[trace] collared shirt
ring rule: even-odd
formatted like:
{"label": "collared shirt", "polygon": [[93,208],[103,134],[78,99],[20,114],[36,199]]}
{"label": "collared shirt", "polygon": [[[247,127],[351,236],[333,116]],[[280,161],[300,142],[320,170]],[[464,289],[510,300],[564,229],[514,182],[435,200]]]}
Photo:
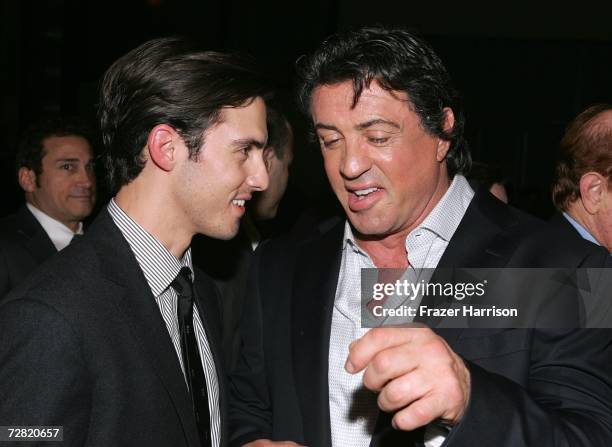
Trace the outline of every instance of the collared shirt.
{"label": "collared shirt", "polygon": [[597,245],[601,245],[590,233],[590,232],[574,219],[570,215],[563,211],[563,215],[568,221],[576,230],[582,238],[591,242]]}
{"label": "collared shirt", "polygon": [[[131,248],[152,292],[177,354],[177,359],[185,375],[181,349],[177,310],[178,295],[170,285],[179,273],[182,267],[188,267],[193,272],[191,249],[189,248],[180,260],[172,254],[153,236],[132,219],[111,199],[108,205],[109,213]],[[199,351],[206,380],[210,418],[212,446],[219,446],[220,442],[219,385],[213,357],[199,313],[206,309],[200,309],[196,306],[193,313],[193,320]]]}
{"label": "collared shirt", "polygon": [[74,232],[64,224],[51,217],[30,203],[26,203],[27,208],[34,216],[43,228],[58,251],[59,251],[69,245],[75,234],[82,235],[83,233],[83,225],[80,221],[76,232]]}
{"label": "collared shirt", "polygon": [[[362,382],[363,372],[353,375],[346,372],[344,366],[348,353],[349,344],[364,335],[369,329],[361,326],[361,268],[375,268],[369,255],[358,246],[348,221],[345,226],[342,258],[332,318],[329,357],[329,370],[328,374],[332,443],[333,447],[367,447],[370,443],[378,413],[375,394],[365,389]],[[456,175],[443,197],[421,224],[409,233],[405,241],[408,260],[411,269],[432,268],[436,267],[465,213],[474,195],[466,179],[460,175]],[[426,447],[440,446],[444,440],[446,432],[434,425],[429,425],[426,432]]]}

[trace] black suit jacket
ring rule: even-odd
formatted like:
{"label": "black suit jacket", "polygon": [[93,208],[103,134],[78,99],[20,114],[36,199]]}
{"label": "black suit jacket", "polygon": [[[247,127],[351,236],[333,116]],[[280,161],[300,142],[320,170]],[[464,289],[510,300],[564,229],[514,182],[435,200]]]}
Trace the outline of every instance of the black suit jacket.
{"label": "black suit jacket", "polygon": [[14,214],[0,220],[0,300],[12,289],[29,275],[37,266],[57,252],[55,247],[46,232],[25,205]]}
{"label": "black suit jacket", "polygon": [[[258,251],[251,274],[250,297],[242,324],[245,335],[241,359],[230,380],[231,399],[230,416],[232,445],[240,445],[253,439],[269,437],[276,440],[291,440],[313,447],[331,446],[328,383],[328,357],[332,312],[341,259],[343,222],[339,222],[309,240],[296,244],[286,239],[270,242]],[[467,410],[462,420],[448,435],[445,446],[609,446],[612,438],[612,335],[608,330],[458,329],[436,329],[455,351],[464,358],[471,372],[471,393]],[[606,265],[607,254],[579,240],[559,244],[557,234],[534,219],[503,204],[487,193],[477,193],[439,263],[439,267],[592,267]],[[421,432],[401,433],[391,429],[389,415],[380,414],[371,446],[420,445]]]}
{"label": "black suit jacket", "polygon": [[[129,246],[107,212],[103,211],[84,237],[61,252],[14,290],[0,308],[0,425],[60,425],[64,427],[64,446],[144,446],[198,446],[196,425],[178,358],[157,305],[144,276]],[[225,441],[225,394],[219,349],[218,296],[211,280],[197,270],[195,284],[201,316],[217,367],[220,389],[222,445]]]}
{"label": "black suit jacket", "polygon": [[593,245],[593,243],[584,239],[566,218],[560,213],[555,213],[548,223],[549,223],[550,227],[554,228],[556,232],[566,240],[573,239],[578,239],[583,240]]}

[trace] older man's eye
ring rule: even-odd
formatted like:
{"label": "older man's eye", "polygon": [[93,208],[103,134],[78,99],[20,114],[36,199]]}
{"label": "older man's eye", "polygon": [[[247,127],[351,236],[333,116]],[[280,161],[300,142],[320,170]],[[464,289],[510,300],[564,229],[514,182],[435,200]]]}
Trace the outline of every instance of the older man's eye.
{"label": "older man's eye", "polygon": [[388,142],[390,138],[386,137],[382,137],[378,138],[369,138],[368,141],[374,144],[384,144]]}
{"label": "older man's eye", "polygon": [[326,148],[330,148],[337,144],[340,140],[341,139],[331,139],[327,140],[321,140],[322,145]]}

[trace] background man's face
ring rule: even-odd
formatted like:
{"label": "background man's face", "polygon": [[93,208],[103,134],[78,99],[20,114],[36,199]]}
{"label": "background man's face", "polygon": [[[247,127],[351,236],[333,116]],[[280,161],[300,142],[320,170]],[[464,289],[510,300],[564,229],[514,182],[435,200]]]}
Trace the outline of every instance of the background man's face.
{"label": "background man's face", "polygon": [[261,98],[257,98],[246,107],[228,108],[223,109],[221,122],[205,132],[203,145],[196,161],[185,159],[176,178],[177,203],[181,208],[187,219],[187,224],[192,232],[204,234],[214,238],[227,239],[234,237],[238,231],[241,218],[245,211],[245,201],[250,199],[254,191],[264,190],[268,185],[268,176],[263,159],[263,150],[267,137],[265,104]]}
{"label": "background man's face", "polygon": [[269,177],[269,187],[264,191],[255,195],[253,204],[255,220],[266,220],[273,219],[277,214],[280,202],[286,190],[289,176],[289,167],[293,158],[292,142],[289,142],[283,153],[282,159],[277,158],[272,147],[266,147],[264,154],[267,161],[267,166]]}
{"label": "background man's face", "polygon": [[612,254],[612,188],[608,183],[604,192],[600,209],[595,217],[596,224],[598,228],[596,229],[597,239],[603,247],[604,246]]}
{"label": "background man's face", "polygon": [[79,136],[72,135],[68,136],[51,136],[43,140],[44,155],[42,159],[42,171],[37,180],[31,171],[33,181],[29,183],[27,193],[32,204],[53,218],[72,228],[91,213],[95,202],[95,178],[92,149],[87,140]]}
{"label": "background man's face", "polygon": [[506,189],[504,185],[500,183],[493,183],[489,189],[490,192],[497,198],[503,202],[507,204],[508,202],[508,197]]}
{"label": "background man's face", "polygon": [[419,116],[411,110],[405,94],[400,92],[389,93],[374,82],[362,94],[355,108],[351,108],[354,95],[352,82],[346,81],[341,83],[321,86],[315,89],[312,100],[311,111],[323,154],[325,169],[331,185],[353,226],[361,235],[382,236],[410,231],[416,225],[428,214],[448,188],[448,178],[443,159],[450,144],[428,134],[421,126]]}

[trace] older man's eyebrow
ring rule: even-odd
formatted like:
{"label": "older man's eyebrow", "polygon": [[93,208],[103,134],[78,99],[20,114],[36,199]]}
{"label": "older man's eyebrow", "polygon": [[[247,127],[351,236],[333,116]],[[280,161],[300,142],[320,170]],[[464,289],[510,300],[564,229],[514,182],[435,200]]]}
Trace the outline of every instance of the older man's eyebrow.
{"label": "older man's eyebrow", "polygon": [[243,139],[233,140],[233,146],[238,147],[253,146],[259,149],[263,149],[266,145],[266,141],[263,141],[255,139],[249,138],[247,138]]}
{"label": "older man's eyebrow", "polygon": [[400,129],[400,125],[394,122],[383,119],[374,119],[361,123],[356,126],[355,125],[356,130],[363,130],[368,128],[374,125],[380,124],[387,125],[393,127],[397,129]]}

